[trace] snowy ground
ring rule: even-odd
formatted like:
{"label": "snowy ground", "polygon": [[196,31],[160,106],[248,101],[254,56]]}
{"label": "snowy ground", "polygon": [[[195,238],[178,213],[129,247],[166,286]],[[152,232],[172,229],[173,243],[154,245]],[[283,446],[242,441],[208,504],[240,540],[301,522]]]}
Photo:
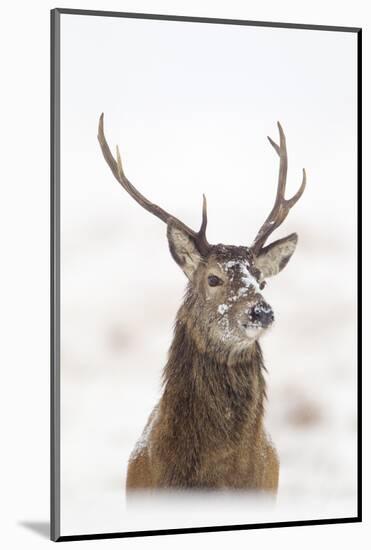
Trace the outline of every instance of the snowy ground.
{"label": "snowy ground", "polygon": [[[310,267],[326,259],[324,248],[321,257],[315,247],[306,247],[304,237],[301,251],[282,275],[270,283],[264,293],[276,311],[276,325],[262,341],[268,372],[267,426],[280,455],[281,473],[279,496],[275,508],[259,500],[243,503],[239,496],[219,499],[195,496],[196,507],[179,498],[176,506],[164,507],[164,501],[129,512],[125,508],[124,481],[128,457],[160,392],[160,378],[172,332],[172,322],[181,299],[185,279],[168,254],[162,224],[151,219],[155,230],[135,233],[135,238],[159,259],[155,269],[144,254],[136,254],[134,240],[119,234],[90,247],[84,242],[65,256],[62,280],[62,442],[62,533],[67,534],[208,525],[351,516],[356,513],[356,384],[354,283],[341,265],[343,248],[332,243],[331,265],[343,275],[327,281],[321,270]],[[109,228],[101,222],[100,234],[109,234]],[[125,224],[135,224],[135,218],[122,223],[125,234]]]}

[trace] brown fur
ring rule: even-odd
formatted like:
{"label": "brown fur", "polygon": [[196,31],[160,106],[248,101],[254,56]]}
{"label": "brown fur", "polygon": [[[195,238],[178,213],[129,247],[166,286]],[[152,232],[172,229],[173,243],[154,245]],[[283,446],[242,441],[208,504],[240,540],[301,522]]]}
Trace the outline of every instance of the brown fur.
{"label": "brown fur", "polygon": [[[261,490],[275,493],[278,487],[279,467],[277,454],[267,438],[263,425],[265,393],[264,366],[259,342],[254,342],[248,346],[237,347],[223,342],[214,334],[216,319],[214,300],[207,295],[204,286],[205,276],[217,263],[241,256],[253,261],[249,249],[242,247],[224,247],[220,245],[214,249],[209,259],[198,267],[193,283],[189,285],[183,304],[178,313],[167,365],[164,370],[164,391],[145,428],[145,438],[133,453],[129,462],[127,478],[127,490],[165,488],[188,489],[240,489]],[[256,300],[258,295],[254,292],[244,299],[243,304]],[[235,277],[232,284],[239,284]],[[235,307],[241,309],[242,305],[238,303]]]}

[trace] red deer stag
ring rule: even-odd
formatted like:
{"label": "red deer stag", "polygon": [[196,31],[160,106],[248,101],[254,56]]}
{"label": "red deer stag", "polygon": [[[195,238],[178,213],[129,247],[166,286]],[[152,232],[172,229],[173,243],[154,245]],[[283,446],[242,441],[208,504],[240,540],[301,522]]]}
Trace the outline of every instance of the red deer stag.
{"label": "red deer stag", "polygon": [[142,435],[129,459],[126,487],[128,491],[154,489],[244,489],[277,492],[279,476],[279,463],[277,454],[265,432],[263,421],[266,392],[263,357],[258,339],[274,320],[273,308],[264,300],[261,292],[267,278],[277,274],[286,266],[296,247],[298,238],[295,233],[264,246],[269,235],[284,221],[290,210],[301,197],[306,185],[305,169],[300,188],[292,198],[285,199],[287,168],[286,136],[278,122],[280,145],[268,138],[279,157],[278,187],[274,206],[258,233],[251,247],[209,244],[206,237],[207,213],[205,195],[203,199],[202,222],[200,230],[196,232],[141,194],[125,176],[118,148],[114,158],[105,139],[102,114],[100,118],[98,137],[104,157],[116,178],[129,195],[143,207],[167,224],[167,236],[171,254],[188,279],[186,295],[177,315],[173,338],[163,375],[164,385],[162,397],[151,414]]}

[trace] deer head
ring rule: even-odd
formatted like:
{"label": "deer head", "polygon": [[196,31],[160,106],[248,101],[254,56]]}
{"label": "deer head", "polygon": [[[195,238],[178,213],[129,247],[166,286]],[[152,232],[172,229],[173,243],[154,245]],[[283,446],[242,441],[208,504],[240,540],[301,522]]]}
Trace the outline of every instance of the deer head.
{"label": "deer head", "polygon": [[222,347],[243,349],[251,345],[273,322],[274,314],[270,305],[264,300],[262,293],[266,279],[279,273],[287,264],[296,248],[298,238],[295,232],[264,247],[269,236],[286,218],[290,210],[303,194],[306,183],[306,174],[304,168],[302,183],[296,194],[291,199],[284,199],[287,175],[287,155],[285,135],[279,122],[278,125],[280,142],[278,146],[270,137],[269,141],[279,156],[280,162],[277,192],[273,208],[258,232],[251,246],[210,245],[206,239],[207,211],[206,199],[203,195],[202,222],[199,231],[195,231],[157,205],[152,203],[139,192],[125,176],[118,147],[114,158],[105,139],[102,113],[99,123],[98,138],[103,154],[115,177],[129,195],[143,207],[167,224],[167,236],[171,254],[189,280],[188,291],[184,305],[186,313],[182,318],[198,339],[206,349],[209,342],[216,343]]}

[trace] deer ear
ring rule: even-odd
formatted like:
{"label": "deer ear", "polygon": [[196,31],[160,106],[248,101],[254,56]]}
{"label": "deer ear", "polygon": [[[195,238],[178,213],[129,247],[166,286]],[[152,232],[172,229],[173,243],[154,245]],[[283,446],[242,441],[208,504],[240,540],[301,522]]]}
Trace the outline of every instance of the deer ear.
{"label": "deer ear", "polygon": [[261,279],[267,278],[277,274],[286,266],[294,252],[297,244],[298,238],[297,234],[294,233],[282,239],[276,241],[263,248],[256,259],[255,264],[257,268],[261,271]]}
{"label": "deer ear", "polygon": [[181,268],[188,278],[188,279],[192,281],[193,275],[202,259],[202,257],[196,246],[194,239],[183,230],[175,225],[174,223],[168,223],[167,235],[170,251],[175,261]]}

